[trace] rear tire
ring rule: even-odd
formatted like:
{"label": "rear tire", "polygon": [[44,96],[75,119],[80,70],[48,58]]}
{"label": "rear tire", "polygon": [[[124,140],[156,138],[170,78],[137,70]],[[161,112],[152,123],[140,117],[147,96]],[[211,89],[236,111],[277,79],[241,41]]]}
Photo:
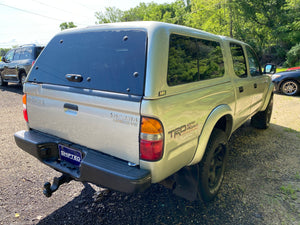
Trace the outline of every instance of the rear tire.
{"label": "rear tire", "polygon": [[20,75],[20,83],[23,88],[23,86],[24,84],[27,76],[26,73],[22,72]]}
{"label": "rear tire", "polygon": [[7,86],[8,83],[3,81],[1,74],[0,75],[0,86]]}
{"label": "rear tire", "polygon": [[273,103],[273,94],[272,94],[267,107],[264,111],[261,111],[254,115],[251,119],[251,125],[256,128],[259,129],[266,129],[269,127],[270,123],[271,115],[272,115]]}
{"label": "rear tire", "polygon": [[199,184],[199,190],[200,196],[204,202],[211,201],[217,194],[221,186],[224,176],[226,162],[228,157],[227,142],[227,137],[224,131],[218,129],[214,129],[207,145],[205,153],[202,160],[199,164],[199,171],[200,175]]}

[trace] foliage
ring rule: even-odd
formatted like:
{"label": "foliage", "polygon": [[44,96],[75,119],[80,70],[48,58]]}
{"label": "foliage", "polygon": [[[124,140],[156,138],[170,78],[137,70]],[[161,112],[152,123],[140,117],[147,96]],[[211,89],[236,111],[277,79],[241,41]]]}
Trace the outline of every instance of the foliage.
{"label": "foliage", "polygon": [[98,22],[95,22],[99,24],[106,23],[121,22],[123,17],[123,11],[115,7],[110,7],[106,8],[106,13],[99,12],[96,12],[95,15],[98,20]]}
{"label": "foliage", "polygon": [[285,64],[285,66],[289,67],[300,66],[300,43],[291,48],[289,52],[287,54],[287,60]]}
{"label": "foliage", "polygon": [[191,0],[191,12],[186,23],[186,25],[207,31],[212,33],[224,35],[232,37],[231,25],[232,25],[231,21],[232,11],[230,6],[231,2],[215,0]]}
{"label": "foliage", "polygon": [[0,48],[0,56],[5,56],[5,54],[11,49],[9,48]]}
{"label": "foliage", "polygon": [[65,22],[60,24],[60,29],[63,30],[78,27],[72,22]]}
{"label": "foliage", "polygon": [[184,25],[204,30],[213,33],[232,37],[248,43],[256,50],[262,62],[270,62],[281,63],[285,61],[286,53],[294,46],[300,43],[300,0],[199,0],[176,0],[175,2],[167,4],[145,3],[141,3],[135,7],[125,11],[115,8],[107,7],[105,12],[96,12],[97,23],[104,23],[130,21],[152,20]]}
{"label": "foliage", "polygon": [[147,4],[145,3],[141,3],[137,6],[126,11],[122,11],[119,9],[114,7],[110,7],[106,8],[105,12],[96,12],[95,15],[97,19],[97,24],[106,23],[120,22],[129,21],[160,21],[177,24],[184,24],[184,19],[186,12],[187,8],[185,7],[185,3],[180,0],[170,4],[161,4],[151,3]]}

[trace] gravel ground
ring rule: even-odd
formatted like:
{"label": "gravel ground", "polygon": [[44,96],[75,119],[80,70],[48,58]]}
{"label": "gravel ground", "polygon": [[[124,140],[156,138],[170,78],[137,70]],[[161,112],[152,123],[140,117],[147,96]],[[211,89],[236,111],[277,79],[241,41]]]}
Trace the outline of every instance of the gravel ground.
{"label": "gravel ground", "polygon": [[229,143],[230,154],[225,179],[220,192],[214,201],[206,204],[199,202],[190,202],[175,196],[168,190],[158,184],[154,185],[148,190],[142,193],[130,195],[101,189],[93,185],[72,181],[68,184],[64,184],[51,198],[46,198],[42,193],[42,187],[45,181],[52,181],[53,176],[60,176],[59,173],[43,165],[37,160],[21,150],[14,143],[13,134],[17,131],[27,128],[22,116],[22,89],[14,84],[7,87],[0,87],[0,224],[174,224],[178,225],[189,224],[290,224],[300,225],[300,97],[291,97],[275,94],[274,99],[274,109],[270,128],[264,131],[252,128],[248,122],[235,132],[232,136]]}

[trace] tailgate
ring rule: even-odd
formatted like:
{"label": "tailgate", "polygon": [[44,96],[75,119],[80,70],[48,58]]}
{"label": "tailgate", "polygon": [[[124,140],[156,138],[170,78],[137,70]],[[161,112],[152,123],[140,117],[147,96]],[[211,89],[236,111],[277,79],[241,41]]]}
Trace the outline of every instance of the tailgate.
{"label": "tailgate", "polygon": [[29,127],[102,152],[136,164],[139,164],[139,142],[140,102],[144,92],[144,86],[146,62],[147,34],[145,29],[124,29],[104,25],[94,27],[70,30],[59,33],[49,43],[40,55],[30,73],[24,87],[24,91],[27,95],[27,108],[29,120]]}
{"label": "tailgate", "polygon": [[27,108],[29,120],[29,127],[58,137],[77,144],[108,154],[139,165],[139,135],[140,113],[140,105],[141,97],[115,93],[110,93],[101,91],[81,89],[52,85],[26,83],[25,92],[27,95]]}

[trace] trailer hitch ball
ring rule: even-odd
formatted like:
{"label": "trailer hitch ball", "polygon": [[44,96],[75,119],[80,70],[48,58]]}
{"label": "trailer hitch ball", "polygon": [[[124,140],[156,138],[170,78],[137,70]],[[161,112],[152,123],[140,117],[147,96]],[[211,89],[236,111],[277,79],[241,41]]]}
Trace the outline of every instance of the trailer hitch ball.
{"label": "trailer hitch ball", "polygon": [[69,182],[74,179],[64,173],[62,176],[58,178],[56,176],[53,180],[52,186],[50,182],[47,182],[44,184],[44,188],[43,193],[46,197],[51,197],[54,192],[59,188],[59,186],[65,183],[69,183]]}
{"label": "trailer hitch ball", "polygon": [[44,187],[43,194],[47,197],[51,197],[52,193],[51,186],[50,182],[46,182],[44,185]]}

